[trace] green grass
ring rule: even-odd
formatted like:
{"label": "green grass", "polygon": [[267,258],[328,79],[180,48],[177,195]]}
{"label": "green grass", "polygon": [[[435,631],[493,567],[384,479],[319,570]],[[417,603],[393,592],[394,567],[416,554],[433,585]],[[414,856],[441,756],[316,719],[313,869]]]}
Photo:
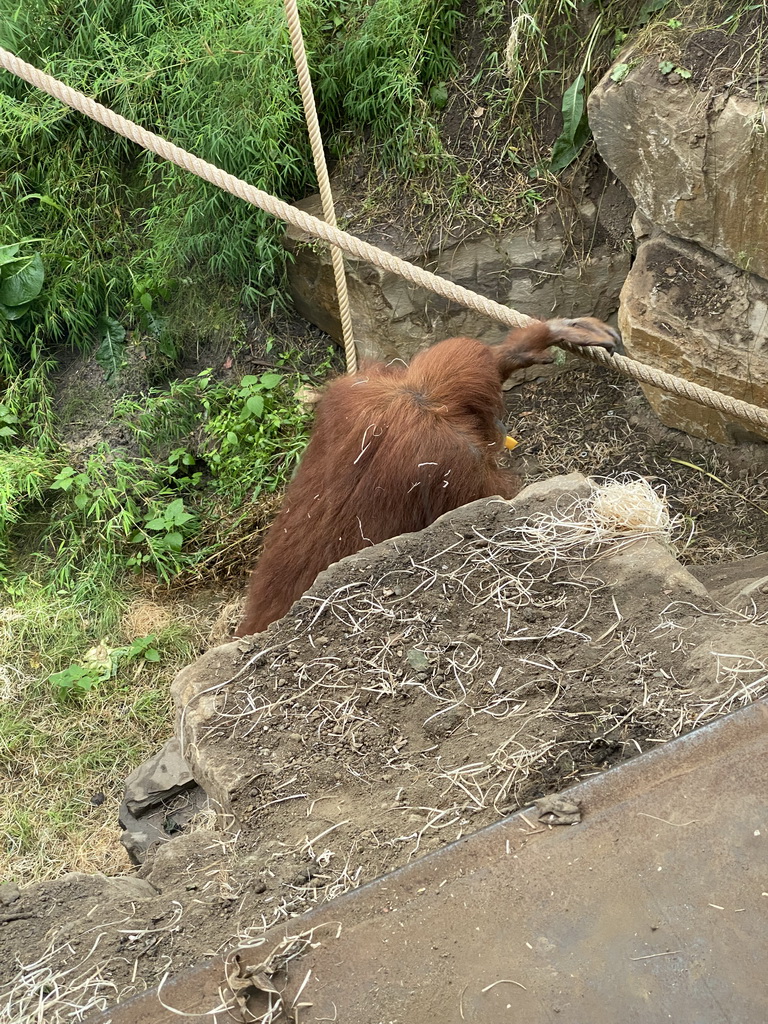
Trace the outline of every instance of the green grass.
{"label": "green grass", "polygon": [[[212,326],[208,308],[211,291],[223,288],[230,305],[274,304],[282,297],[282,226],[254,208],[133,145],[7,74],[0,80],[0,242],[26,240],[42,254],[47,278],[43,294],[23,323],[8,324],[1,344],[20,359],[62,340],[85,348],[97,338],[100,317],[130,325],[151,315],[153,328],[164,334],[166,347],[179,351],[191,326],[198,337]],[[0,44],[111,108],[211,162],[290,202],[313,190],[315,182],[281,0],[197,0],[193,8],[184,0],[91,3],[0,0]],[[342,5],[332,0],[307,0],[300,13],[332,156],[344,149],[349,136],[368,133],[382,161],[406,173],[432,134],[424,96],[431,83],[455,67],[451,49],[457,21],[457,3],[432,0],[356,0]]]}
{"label": "green grass", "polygon": [[[85,654],[85,646],[101,635],[115,635],[124,600],[107,584],[89,602],[82,591],[57,593],[30,579],[15,579],[13,599],[0,606],[0,835],[0,876],[26,881],[53,874],[74,866],[70,860],[76,850],[89,845],[89,786],[115,788],[114,767],[126,764],[126,756],[119,756],[116,748],[128,744],[134,755],[143,744],[141,732],[124,723],[122,735],[109,733],[116,714],[121,719],[135,695],[118,682],[94,695],[88,703],[61,701],[47,681],[49,672]],[[151,730],[146,728],[148,736],[162,728],[162,715]],[[95,761],[101,762],[101,771],[91,771]],[[118,793],[111,793],[113,807]]]}
{"label": "green grass", "polygon": [[109,608],[96,603],[73,610],[70,595],[45,595],[32,591],[16,601],[13,608],[0,608],[0,819],[0,877],[26,882],[70,870],[123,870],[127,862],[117,843],[116,816],[126,775],[171,733],[168,687],[175,671],[194,654],[190,630],[183,645],[179,643],[178,633],[168,645],[160,637],[161,666],[137,675],[135,666],[79,698],[62,699],[47,680],[46,664],[63,664],[83,653],[80,645],[98,636],[118,634],[120,603],[114,590]]}
{"label": "green grass", "polygon": [[[195,656],[210,625],[169,591],[159,611],[144,595],[228,544],[258,512],[260,498],[282,489],[307,439],[308,414],[294,394],[309,378],[281,366],[268,373],[241,375],[225,385],[208,372],[116,403],[115,423],[134,433],[141,452],[130,456],[104,442],[78,457],[60,444],[52,448],[0,447],[0,551],[4,560],[0,593],[0,844],[5,852],[0,871],[24,882],[75,868],[118,870],[125,866],[115,822],[125,776],[172,732],[168,690],[174,673]],[[89,802],[96,792],[107,798],[97,807]],[[137,601],[151,612],[137,618]]]}
{"label": "green grass", "polygon": [[[26,882],[70,870],[125,870],[128,861],[118,842],[116,818],[125,777],[172,733],[169,685],[176,672],[193,658],[200,645],[204,624],[195,610],[175,600],[162,607],[146,598],[116,562],[93,561],[66,585],[57,575],[54,560],[34,575],[17,574],[0,608],[0,876]],[[151,632],[153,662],[140,657],[119,659],[117,671],[87,692],[62,690],[50,676],[74,664],[95,664],[109,656],[110,649],[130,647],[131,640]]]}

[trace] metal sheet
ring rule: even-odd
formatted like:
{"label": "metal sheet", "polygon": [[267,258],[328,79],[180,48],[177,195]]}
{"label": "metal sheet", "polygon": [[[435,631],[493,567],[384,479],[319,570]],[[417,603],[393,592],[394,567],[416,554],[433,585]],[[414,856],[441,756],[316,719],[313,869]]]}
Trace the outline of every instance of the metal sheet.
{"label": "metal sheet", "polygon": [[[348,1024],[443,1024],[521,1022],[528,1024],[645,1024],[669,1020],[679,1024],[765,1024],[768,1020],[768,706],[763,701],[567,791],[582,803],[584,820],[574,827],[532,828],[520,813],[378,880],[275,931],[274,940],[314,928],[317,946],[288,965],[286,981],[287,1005],[304,981],[297,1020],[304,1024],[333,1020]],[[216,1006],[224,978],[222,961],[211,961],[165,985],[162,999],[176,1011],[165,1010],[152,992],[100,1018],[113,1024],[178,1024]],[[261,961],[268,946],[242,953],[245,963]],[[257,1015],[267,1007],[261,996],[248,1003]],[[234,1018],[222,1012],[205,1019],[223,1022]]]}

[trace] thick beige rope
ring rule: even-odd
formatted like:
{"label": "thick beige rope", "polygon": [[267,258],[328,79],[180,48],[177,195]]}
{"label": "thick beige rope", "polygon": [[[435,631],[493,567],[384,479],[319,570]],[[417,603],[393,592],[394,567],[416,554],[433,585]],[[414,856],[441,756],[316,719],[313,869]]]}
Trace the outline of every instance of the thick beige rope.
{"label": "thick beige rope", "polygon": [[0,66],[113,131],[216,186],[254,205],[309,235],[338,246],[350,255],[400,276],[420,287],[433,291],[454,302],[474,309],[511,327],[524,326],[533,322],[531,318],[430,273],[324,222],[189,153],[69,87],[0,47]]}
{"label": "thick beige rope", "polygon": [[[296,0],[283,0],[286,14],[291,42],[304,109],[325,221],[333,227],[337,226],[334,204],[314,97]],[[357,370],[357,356],[353,333],[343,255],[341,249],[334,245],[330,248],[346,359],[347,373],[354,374]]]}
{"label": "thick beige rope", "polygon": [[[528,325],[534,320],[503,305],[428,272],[305,213],[209,163],[198,158],[119,115],[0,48],[0,66],[90,118],[199,177],[281,219],[309,235],[325,240],[355,257],[402,277],[415,285],[432,291],[455,303],[463,305],[512,328]],[[761,408],[663,372],[619,355],[610,356],[602,350],[586,348],[574,350],[580,355],[610,367],[620,374],[739,418],[768,431],[768,410]]]}

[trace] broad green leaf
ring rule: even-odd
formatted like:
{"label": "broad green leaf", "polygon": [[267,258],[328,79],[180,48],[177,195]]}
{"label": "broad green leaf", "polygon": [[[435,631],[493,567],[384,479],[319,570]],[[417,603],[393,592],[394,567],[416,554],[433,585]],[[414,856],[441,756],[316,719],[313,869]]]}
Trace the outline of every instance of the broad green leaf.
{"label": "broad green leaf", "polygon": [[439,110],[444,109],[447,104],[449,94],[444,82],[440,82],[432,87],[429,92],[430,100],[435,108]]}
{"label": "broad green leaf", "polygon": [[125,330],[119,322],[102,314],[97,322],[96,329],[100,343],[95,353],[96,360],[104,371],[108,382],[118,373],[122,366],[125,347]]}
{"label": "broad green leaf", "polygon": [[45,275],[42,259],[38,253],[31,258],[27,264],[4,279],[0,285],[0,303],[6,306],[18,307],[29,303],[39,295],[42,289]]}
{"label": "broad green leaf", "polygon": [[641,27],[645,26],[648,22],[653,14],[658,12],[668,5],[671,0],[648,0],[642,6],[637,16],[637,25]]}
{"label": "broad green leaf", "polygon": [[246,404],[247,412],[256,417],[260,417],[264,408],[264,400],[262,396],[258,395],[253,395],[247,399]]}
{"label": "broad green leaf", "polygon": [[70,466],[66,466],[59,472],[50,485],[50,489],[59,489],[67,491],[73,486],[73,478],[76,472],[74,468]]}
{"label": "broad green leaf", "polygon": [[99,675],[94,666],[71,665],[67,668],[50,676],[49,680],[53,685],[62,690],[74,690],[84,692],[90,691],[99,681]]}
{"label": "broad green leaf", "polygon": [[585,78],[583,74],[579,74],[576,79],[564,94],[562,103],[563,123],[563,131],[554,144],[549,166],[553,174],[561,171],[574,160],[589,138],[589,129],[585,107],[585,98],[584,94]]}
{"label": "broad green leaf", "polygon": [[29,193],[17,201],[22,202],[38,201],[43,205],[47,205],[61,213],[66,215],[67,211],[64,207],[55,201],[48,195],[36,193]]}
{"label": "broad green leaf", "polygon": [[17,254],[20,247],[19,243],[12,243],[12,244],[0,246],[0,266],[13,262],[14,262],[23,257],[17,257]]}
{"label": "broad green leaf", "polygon": [[576,79],[564,94],[562,103],[563,123],[563,133],[572,143],[575,139],[584,115],[585,101],[584,95],[585,79],[583,74],[579,74]]}
{"label": "broad green leaf", "polygon": [[31,304],[25,304],[17,306],[7,306],[1,303],[0,304],[0,311],[8,321],[18,320],[28,312]]}
{"label": "broad green leaf", "polygon": [[272,374],[268,373],[261,376],[260,382],[263,387],[267,389],[271,389],[277,386],[281,381],[283,377],[279,374]]}

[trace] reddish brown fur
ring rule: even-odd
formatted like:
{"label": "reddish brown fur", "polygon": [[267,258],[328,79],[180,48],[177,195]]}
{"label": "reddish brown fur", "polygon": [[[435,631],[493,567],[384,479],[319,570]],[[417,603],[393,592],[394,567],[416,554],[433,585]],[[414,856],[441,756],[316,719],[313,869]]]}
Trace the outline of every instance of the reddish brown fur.
{"label": "reddish brown fur", "polygon": [[266,538],[263,553],[253,573],[237,637],[259,632],[283,615],[311,585],[319,572],[343,557],[398,534],[423,529],[442,514],[474,500],[495,495],[510,497],[520,488],[516,477],[498,468],[497,457],[505,442],[498,423],[504,412],[501,384],[514,370],[548,360],[547,349],[556,341],[611,347],[618,335],[597,320],[545,321],[511,333],[503,344],[492,348],[471,338],[450,338],[417,355],[409,367],[372,364],[354,376],[339,377],[330,384],[318,406],[315,428],[296,475],[286,491],[284,504]]}

